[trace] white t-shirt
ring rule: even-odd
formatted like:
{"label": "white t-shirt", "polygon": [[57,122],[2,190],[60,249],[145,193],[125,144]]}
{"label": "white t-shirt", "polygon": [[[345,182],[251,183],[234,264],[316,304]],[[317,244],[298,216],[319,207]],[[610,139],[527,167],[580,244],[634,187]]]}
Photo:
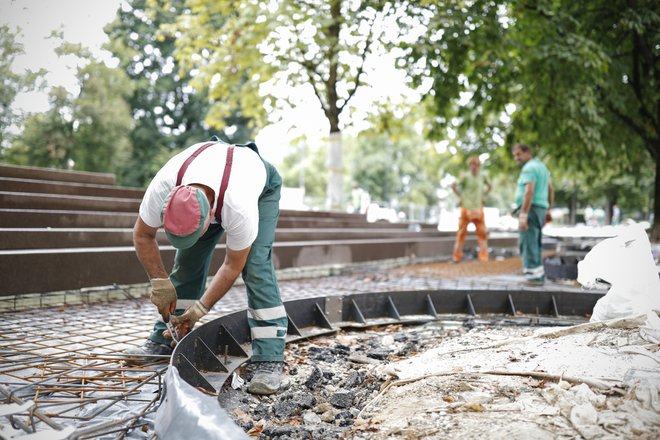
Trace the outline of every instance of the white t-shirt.
{"label": "white t-shirt", "polygon": [[[266,168],[258,154],[246,147],[236,147],[234,151],[231,172],[224,198],[221,216],[221,224],[227,235],[227,247],[233,250],[242,250],[251,245],[257,237],[259,220],[258,199],[264,188],[266,180]],[[164,201],[176,184],[177,175],[182,165],[203,143],[198,143],[186,149],[169,160],[159,171],[148,186],[139,209],[139,215],[146,224],[155,228],[162,226],[161,209]],[[219,143],[207,148],[190,163],[183,177],[181,184],[202,184],[211,188],[216,193],[211,212],[212,223],[217,223],[215,216],[216,203],[220,188],[226,160],[227,144]]]}

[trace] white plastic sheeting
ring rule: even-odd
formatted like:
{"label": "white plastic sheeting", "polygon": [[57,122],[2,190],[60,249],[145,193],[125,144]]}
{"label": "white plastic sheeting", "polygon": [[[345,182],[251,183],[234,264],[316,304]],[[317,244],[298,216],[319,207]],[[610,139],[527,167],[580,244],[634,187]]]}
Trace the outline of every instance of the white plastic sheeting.
{"label": "white plastic sheeting", "polygon": [[250,438],[237,426],[220,406],[216,397],[206,395],[182,380],[175,366],[170,366],[164,378],[164,394],[163,401],[157,412],[155,420],[155,429],[159,440],[201,439],[210,440],[246,440]]}
{"label": "white plastic sheeting", "polygon": [[[64,440],[69,438],[71,434],[75,431],[75,427],[66,427],[61,430],[47,429],[38,432],[27,434],[21,430],[15,429],[11,426],[0,423],[0,439],[5,440]],[[29,401],[22,404],[4,404],[0,405],[0,416],[9,416],[17,414],[23,414],[33,408],[35,405],[33,401]]]}
{"label": "white plastic sheeting", "polygon": [[591,321],[600,321],[628,316],[648,313],[654,310],[660,310],[660,281],[653,257],[649,240],[645,230],[639,225],[631,225],[624,228],[620,228],[617,236],[600,241],[578,264],[578,276],[577,281],[586,288],[596,287],[601,279],[612,285],[605,296],[599,300],[594,308]]}

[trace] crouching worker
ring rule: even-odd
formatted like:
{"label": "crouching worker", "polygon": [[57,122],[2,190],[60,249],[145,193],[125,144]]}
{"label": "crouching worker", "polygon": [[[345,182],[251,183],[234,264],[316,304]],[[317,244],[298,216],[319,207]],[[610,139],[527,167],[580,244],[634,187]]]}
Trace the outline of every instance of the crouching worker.
{"label": "crouching worker", "polygon": [[[281,384],[285,339],[288,323],[271,259],[272,249],[279,212],[281,177],[273,166],[261,158],[255,144],[233,146],[220,142],[207,142],[193,145],[169,160],[158,172],[146,190],[133,231],[133,238],[137,256],[149,277],[151,285],[151,298],[162,318],[156,321],[151,334],[143,347],[129,351],[134,363],[153,362],[153,355],[170,355],[172,350],[166,323],[171,322],[182,337],[226,294],[240,273],[245,283],[248,302],[248,319],[252,341],[252,364],[255,374],[248,386],[248,391],[257,394],[271,394],[277,392]],[[157,230],[162,226],[170,243],[177,249],[172,271],[168,276],[163,263],[156,238]],[[216,245],[222,233],[226,233],[226,254],[222,264],[207,288],[206,281]]]}

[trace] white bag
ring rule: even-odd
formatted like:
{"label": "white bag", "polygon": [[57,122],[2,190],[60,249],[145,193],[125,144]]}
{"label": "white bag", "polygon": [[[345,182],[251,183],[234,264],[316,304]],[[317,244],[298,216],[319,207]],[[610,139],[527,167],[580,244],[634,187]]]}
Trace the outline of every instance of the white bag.
{"label": "white bag", "polygon": [[225,411],[221,408],[217,398],[204,394],[182,380],[175,366],[170,366],[165,376],[165,388],[163,400],[157,411],[155,419],[155,430],[159,440],[197,439],[212,440],[237,440],[249,438],[233,421]]}
{"label": "white bag", "polygon": [[592,314],[591,321],[599,321],[647,313],[652,310],[660,310],[660,281],[651,250],[649,239],[644,229],[639,225],[632,225],[620,228],[620,235],[600,241],[578,264],[578,274],[577,281],[586,288],[592,288],[599,284],[600,279],[612,285],[607,294],[596,303]]}

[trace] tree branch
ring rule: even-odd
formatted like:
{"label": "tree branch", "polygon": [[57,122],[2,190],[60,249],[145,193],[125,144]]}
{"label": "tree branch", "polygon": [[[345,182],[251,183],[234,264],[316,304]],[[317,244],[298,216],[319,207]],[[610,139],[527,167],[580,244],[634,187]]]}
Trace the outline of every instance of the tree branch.
{"label": "tree branch", "polygon": [[311,85],[325,115],[327,115],[329,110],[325,104],[322,96],[313,77],[314,74],[319,74],[316,69],[319,65],[309,61],[305,61],[301,63],[304,68],[309,80],[310,85]]}
{"label": "tree branch", "polygon": [[343,104],[339,108],[339,113],[341,113],[344,108],[355,94],[357,90],[360,85],[360,77],[364,71],[364,68],[368,52],[372,43],[373,31],[374,22],[372,20],[370,27],[369,34],[366,41],[365,47],[361,56],[362,60],[361,64],[358,69],[355,79],[355,85],[349,93]]}
{"label": "tree branch", "polygon": [[656,121],[645,105],[643,97],[640,63],[640,40],[639,35],[635,32],[633,35],[632,69],[632,77],[630,83],[639,104],[640,111],[641,115],[651,123],[655,128]]}
{"label": "tree branch", "polygon": [[635,123],[634,119],[625,114],[621,112],[610,102],[605,102],[609,110],[626,125],[630,127],[634,131],[644,140],[644,144],[645,148],[649,151],[654,160],[658,160],[657,154],[652,147],[653,142],[651,138],[647,134],[643,127]]}
{"label": "tree branch", "polygon": [[[301,50],[302,60],[298,59],[291,59],[292,63],[293,62],[299,63],[303,68],[309,79],[309,83],[312,87],[315,94],[321,106],[322,110],[324,114],[328,115],[328,108],[326,105],[314,79],[314,75],[317,75],[321,76],[318,70],[319,64],[314,62],[311,60],[304,60],[304,51]],[[300,35],[296,26],[293,26],[296,33],[297,42],[301,42]]]}

